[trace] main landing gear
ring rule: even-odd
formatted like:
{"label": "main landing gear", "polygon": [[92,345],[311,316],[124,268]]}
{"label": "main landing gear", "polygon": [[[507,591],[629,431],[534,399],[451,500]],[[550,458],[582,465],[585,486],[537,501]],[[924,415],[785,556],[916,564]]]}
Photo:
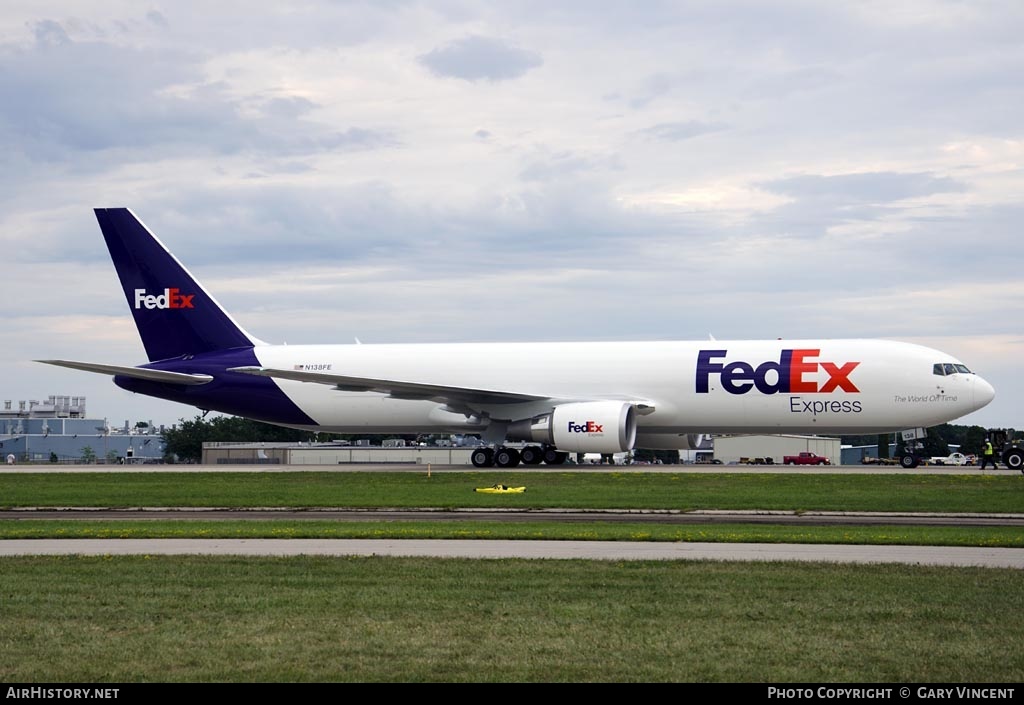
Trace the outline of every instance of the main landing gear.
{"label": "main landing gear", "polygon": [[483,447],[475,449],[471,456],[472,465],[479,468],[496,466],[503,468],[510,468],[515,467],[522,463],[528,465],[538,465],[542,463],[553,465],[560,465],[565,463],[568,458],[568,453],[560,451],[552,447],[531,446],[523,447],[521,450],[502,446],[495,448]]}

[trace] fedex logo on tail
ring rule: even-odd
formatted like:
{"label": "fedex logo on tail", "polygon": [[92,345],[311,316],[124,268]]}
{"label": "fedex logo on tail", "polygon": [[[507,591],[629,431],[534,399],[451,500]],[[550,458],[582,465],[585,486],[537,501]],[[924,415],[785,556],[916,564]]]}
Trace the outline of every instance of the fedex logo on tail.
{"label": "fedex logo on tail", "polygon": [[[778,361],[771,360],[755,365],[745,361],[724,362],[728,350],[699,350],[696,371],[696,393],[708,393],[711,375],[718,375],[723,390],[736,395],[745,394],[754,388],[764,394],[795,393],[829,393],[839,390],[850,393],[856,393],[860,391],[850,379],[850,375],[861,362],[846,362],[841,365],[833,362],[815,360],[820,354],[820,349],[783,349]],[[819,386],[820,372],[827,374],[828,378]]]}
{"label": "fedex logo on tail", "polygon": [[193,299],[196,294],[181,294],[179,288],[165,288],[163,293],[159,295],[147,294],[146,289],[134,289],[134,309],[144,308],[149,309],[194,309]]}

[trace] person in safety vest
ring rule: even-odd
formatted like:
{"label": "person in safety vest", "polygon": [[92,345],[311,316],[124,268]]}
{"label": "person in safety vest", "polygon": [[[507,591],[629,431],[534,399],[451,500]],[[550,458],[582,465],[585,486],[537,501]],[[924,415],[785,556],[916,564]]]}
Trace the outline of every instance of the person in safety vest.
{"label": "person in safety vest", "polygon": [[990,439],[986,438],[983,444],[981,469],[984,470],[987,464],[991,463],[993,469],[998,469],[994,452],[994,449]]}

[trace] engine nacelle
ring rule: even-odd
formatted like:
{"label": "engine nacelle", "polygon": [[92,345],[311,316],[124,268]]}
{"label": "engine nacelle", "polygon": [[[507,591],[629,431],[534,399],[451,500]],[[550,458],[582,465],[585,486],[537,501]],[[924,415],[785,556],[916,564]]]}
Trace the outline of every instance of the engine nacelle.
{"label": "engine nacelle", "polygon": [[617,453],[632,449],[636,438],[636,413],[632,404],[623,402],[599,401],[560,404],[550,413],[510,424],[506,433],[509,439],[544,443],[555,446],[562,451],[573,453]]}
{"label": "engine nacelle", "polygon": [[428,415],[429,421],[435,425],[443,425],[448,429],[454,432],[469,433],[476,431],[480,431],[486,428],[486,423],[478,416],[452,411],[442,406],[431,409]]}
{"label": "engine nacelle", "polygon": [[635,448],[655,450],[694,450],[700,448],[705,438],[705,434],[671,434],[638,432],[635,442]]}

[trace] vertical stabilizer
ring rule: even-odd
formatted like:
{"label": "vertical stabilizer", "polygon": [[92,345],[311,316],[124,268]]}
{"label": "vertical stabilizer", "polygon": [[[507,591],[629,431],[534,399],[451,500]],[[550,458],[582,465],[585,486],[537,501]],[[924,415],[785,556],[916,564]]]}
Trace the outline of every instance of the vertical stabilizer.
{"label": "vertical stabilizer", "polygon": [[95,212],[149,360],[154,361],[261,344],[258,340],[247,334],[128,208],[96,208]]}

